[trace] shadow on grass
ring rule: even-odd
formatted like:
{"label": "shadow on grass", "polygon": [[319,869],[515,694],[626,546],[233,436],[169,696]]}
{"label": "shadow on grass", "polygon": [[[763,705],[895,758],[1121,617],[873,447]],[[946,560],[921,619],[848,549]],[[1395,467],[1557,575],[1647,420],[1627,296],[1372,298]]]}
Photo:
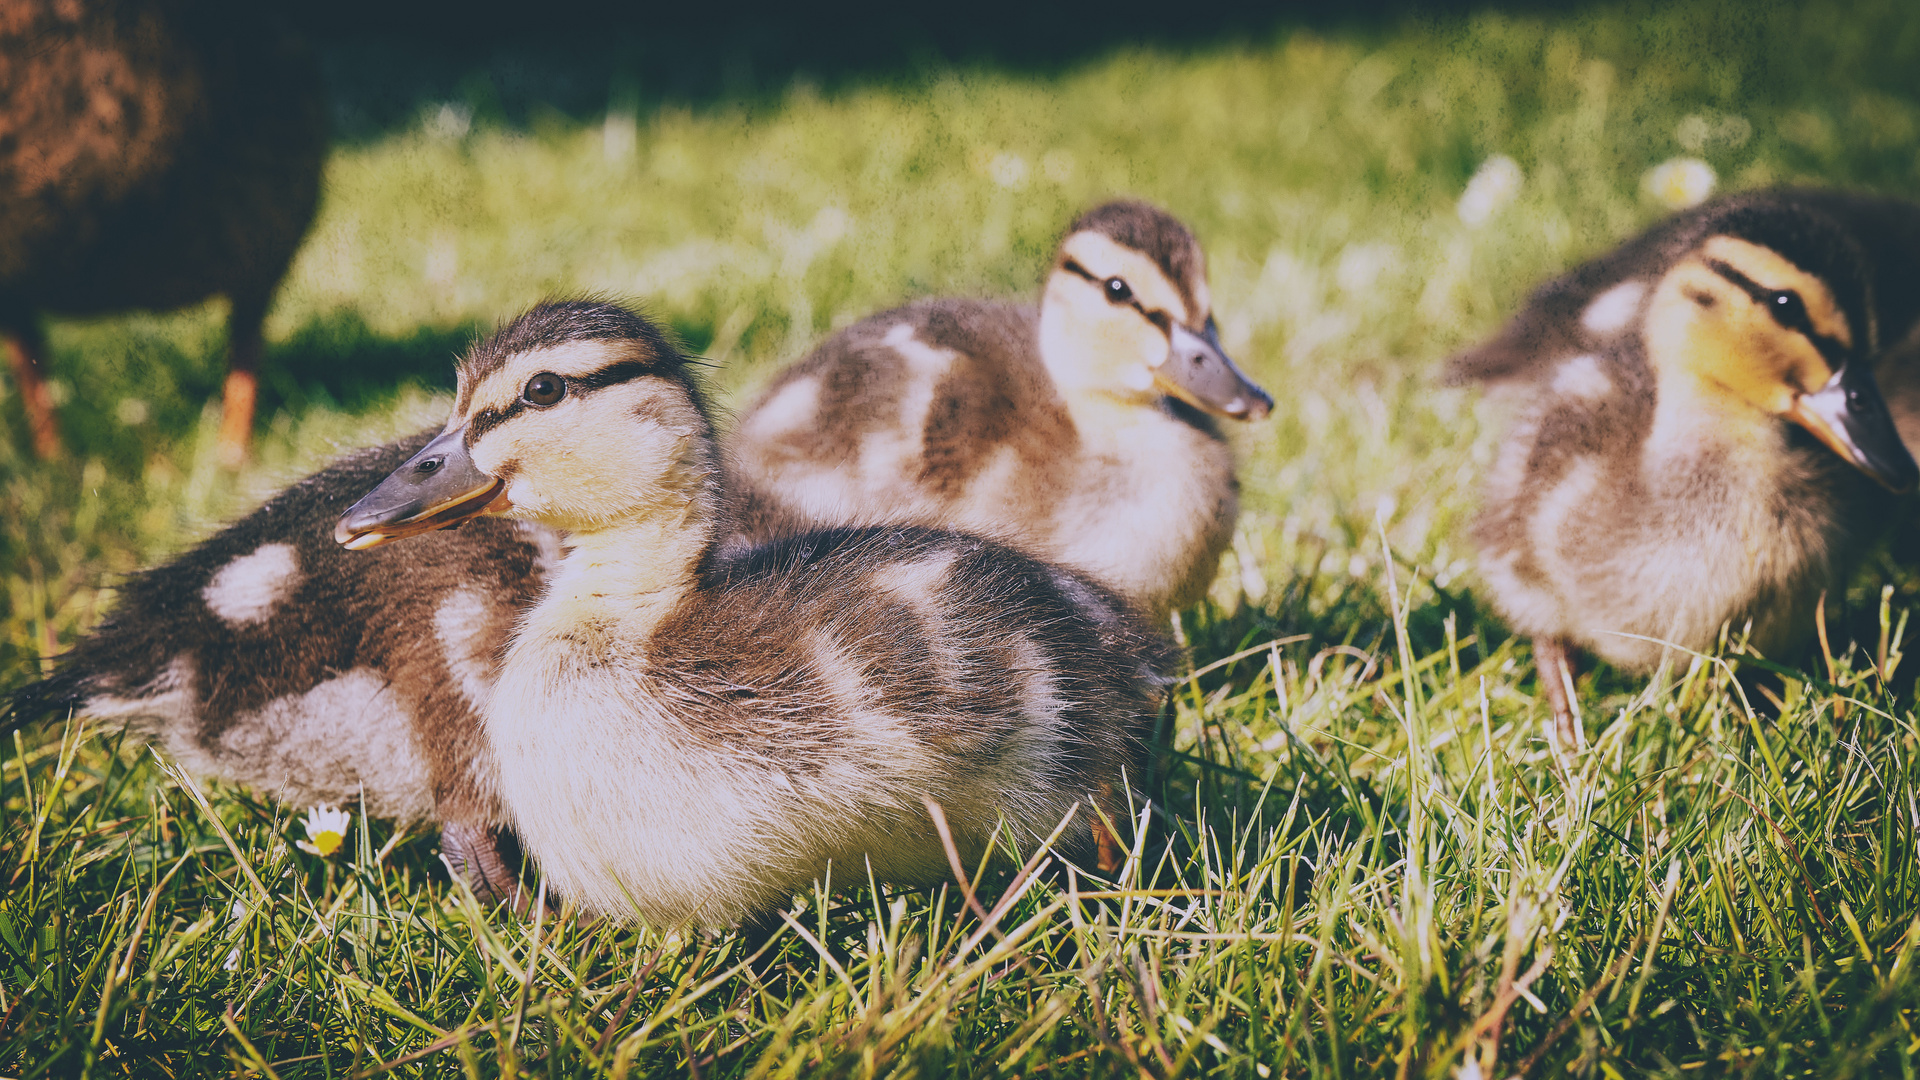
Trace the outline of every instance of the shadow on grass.
{"label": "shadow on grass", "polygon": [[410,385],[451,392],[455,385],[455,360],[487,327],[475,323],[447,327],[417,327],[401,335],[381,334],[355,312],[334,312],[310,321],[282,342],[269,348],[262,374],[262,416],[281,409],[299,412],[321,405],[356,412],[388,400],[400,387]]}
{"label": "shadow on grass", "polygon": [[[336,312],[311,320],[283,342],[269,348],[262,380],[261,417],[280,409],[298,412],[322,405],[354,413],[383,404],[405,386],[452,392],[455,387],[455,363],[470,345],[494,328],[478,321],[447,327],[417,327],[402,335],[384,334],[369,326],[357,312]],[[697,355],[713,338],[713,328],[702,323],[669,319],[666,327],[690,354]]]}
{"label": "shadow on grass", "polygon": [[[346,1],[291,10],[293,24],[318,44],[328,79],[336,138],[368,140],[411,126],[446,102],[455,108],[452,121],[537,129],[546,119],[593,120],[612,108],[642,112],[662,104],[748,106],[776,98],[798,83],[826,90],[913,79],[943,67],[988,67],[1044,75],[1128,47],[1201,48],[1263,40],[1302,27],[1365,30],[1411,17],[1462,15],[1487,5],[1469,0],[1299,0],[1266,6],[1203,0],[1172,10],[1148,0],[1115,0],[1092,7],[991,0],[965,5],[908,5],[858,0],[799,5],[759,0],[727,5],[642,5],[614,0],[568,0],[541,13],[500,0],[455,4],[453,0]],[[1558,6],[1544,0],[1508,0],[1506,10],[1538,10]]]}
{"label": "shadow on grass", "polygon": [[[81,457],[97,456],[131,476],[156,446],[192,435],[204,409],[219,400],[226,372],[226,345],[219,320],[190,316],[158,318],[143,316],[64,324],[56,338],[50,376],[61,386],[60,422],[67,444]],[[320,406],[356,414],[380,407],[408,386],[451,392],[455,385],[455,359],[492,327],[479,322],[414,328],[397,334],[379,332],[354,311],[328,313],[307,322],[282,341],[267,346],[255,421],[261,430],[280,412],[302,413]],[[0,430],[24,459],[27,449],[18,395],[0,392]],[[670,319],[667,326],[691,354],[698,355],[714,337],[711,325]]]}
{"label": "shadow on grass", "polygon": [[[218,320],[136,317],[64,325],[56,338],[50,376],[62,387],[60,421],[67,444],[78,458],[101,458],[117,475],[136,476],[154,451],[192,436],[208,407],[217,405],[226,373],[226,344]],[[477,325],[416,328],[399,335],[379,333],[355,313],[332,313],[307,323],[281,343],[270,345],[262,368],[256,425],[263,429],[279,411],[299,413],[323,406],[349,412],[371,411],[409,386],[451,391],[454,385],[454,359],[484,328]],[[20,460],[26,459],[25,431],[16,395],[9,394],[0,407],[0,421]]]}

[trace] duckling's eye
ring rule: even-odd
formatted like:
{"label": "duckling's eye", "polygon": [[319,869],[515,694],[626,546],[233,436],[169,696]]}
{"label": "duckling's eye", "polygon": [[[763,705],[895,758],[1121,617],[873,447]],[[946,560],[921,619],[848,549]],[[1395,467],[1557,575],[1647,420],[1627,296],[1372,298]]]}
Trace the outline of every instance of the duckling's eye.
{"label": "duckling's eye", "polygon": [[522,397],[528,404],[543,408],[557,404],[566,395],[566,385],[563,378],[551,372],[543,372],[531,377],[525,386]]}
{"label": "duckling's eye", "polygon": [[1792,290],[1783,290],[1772,293],[1768,300],[1775,319],[1784,327],[1789,329],[1807,331],[1812,328],[1805,305],[1800,296]]}
{"label": "duckling's eye", "polygon": [[1110,277],[1104,283],[1105,293],[1109,301],[1114,304],[1121,304],[1129,302],[1133,296],[1132,290],[1124,280],[1118,277]]}

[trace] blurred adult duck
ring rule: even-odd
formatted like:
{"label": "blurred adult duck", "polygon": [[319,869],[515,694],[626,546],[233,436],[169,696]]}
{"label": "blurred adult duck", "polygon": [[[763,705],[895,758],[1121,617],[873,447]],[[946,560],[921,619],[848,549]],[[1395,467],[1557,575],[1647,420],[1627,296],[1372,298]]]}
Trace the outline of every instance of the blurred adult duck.
{"label": "blurred adult duck", "polygon": [[40,315],[90,316],[128,309],[173,309],[224,295],[229,301],[228,352],[219,452],[224,463],[236,466],[245,455],[252,427],[263,323],[270,299],[315,213],[325,142],[324,103],[316,66],[304,49],[277,30],[265,8],[236,0],[0,0],[0,302],[0,327],[33,447],[43,458],[58,454],[61,444],[47,373],[48,352]]}

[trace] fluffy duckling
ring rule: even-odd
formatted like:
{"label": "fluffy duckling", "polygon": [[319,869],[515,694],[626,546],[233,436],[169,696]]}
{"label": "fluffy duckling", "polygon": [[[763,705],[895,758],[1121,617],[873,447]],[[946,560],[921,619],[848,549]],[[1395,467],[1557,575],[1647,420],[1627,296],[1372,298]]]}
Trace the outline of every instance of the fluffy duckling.
{"label": "fluffy duckling", "polygon": [[1691,651],[1711,648],[1723,623],[1751,629],[1751,643],[1764,655],[1787,656],[1808,641],[1822,593],[1842,586],[1889,516],[1889,491],[1906,491],[1920,475],[1877,390],[1873,369],[1881,336],[1904,334],[1920,294],[1886,238],[1913,229],[1920,211],[1903,202],[1835,193],[1786,190],[1737,195],[1676,215],[1628,243],[1542,287],[1498,337],[1453,359],[1451,378],[1487,382],[1515,413],[1489,474],[1475,530],[1482,576],[1498,611],[1532,642],[1561,736],[1573,736],[1571,653],[1579,649],[1633,672],[1655,668],[1671,644]]}
{"label": "fluffy duckling", "polygon": [[45,384],[46,344],[37,319],[42,312],[82,316],[133,308],[171,309],[223,295],[230,299],[229,363],[219,447],[224,462],[239,464],[251,432],[262,325],[273,289],[286,271],[316,209],[325,140],[324,105],[315,64],[280,33],[257,5],[216,0],[0,0],[0,87],[6,88],[0,115],[0,325],[35,450],[44,458],[60,448],[52,399]]}
{"label": "fluffy duckling", "polygon": [[163,746],[171,757],[196,773],[243,783],[294,805],[358,803],[375,816],[440,823],[446,856],[482,896],[505,897],[516,878],[498,852],[495,835],[505,819],[481,745],[478,715],[517,611],[529,605],[559,553],[551,531],[495,517],[420,538],[411,549],[354,554],[333,543],[330,533],[342,510],[436,436],[431,432],[348,457],[305,479],[168,564],[135,576],[118,590],[114,614],[58,660],[54,676],[17,692],[5,729],[48,715],[80,714],[94,724],[124,724]]}
{"label": "fluffy duckling", "polygon": [[896,883],[932,884],[950,873],[926,803],[942,805],[962,856],[976,859],[1002,820],[1029,841],[1047,836],[1072,809],[1080,815],[1061,841],[1066,855],[1092,862],[1116,851],[1106,825],[1130,813],[1124,787],[1144,775],[1145,747],[1170,658],[1167,643],[1113,594],[1083,577],[976,538],[909,527],[845,528],[807,534],[743,551],[723,550],[725,494],[710,419],[681,357],[651,324],[611,304],[580,302],[539,306],[473,349],[460,363],[457,405],[445,431],[342,516],[336,538],[360,549],[490,512],[564,531],[564,551],[539,600],[520,620],[482,713],[502,796],[519,836],[555,886],[590,910],[662,925],[740,923],[775,909],[835,868]]}
{"label": "fluffy duckling", "polygon": [[804,527],[855,521],[909,523],[993,536],[1115,588],[1156,618],[1198,599],[1212,580],[1238,514],[1238,491],[1232,451],[1212,418],[1259,419],[1273,403],[1224,353],[1215,331],[1203,253],[1189,229],[1162,209],[1140,202],[1118,200],[1075,219],[1058,250],[1038,308],[960,298],[923,301],[866,319],[838,333],[776,378],[745,413],[729,443],[743,538],[757,542]]}

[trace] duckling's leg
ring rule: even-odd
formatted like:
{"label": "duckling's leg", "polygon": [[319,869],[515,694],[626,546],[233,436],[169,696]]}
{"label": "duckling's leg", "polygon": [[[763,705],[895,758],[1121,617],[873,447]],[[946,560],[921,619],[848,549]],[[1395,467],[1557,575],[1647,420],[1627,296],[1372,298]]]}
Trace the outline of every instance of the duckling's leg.
{"label": "duckling's leg", "polygon": [[1128,852],[1110,827],[1104,809],[1115,801],[1111,785],[1102,784],[1100,798],[1091,815],[1090,828],[1096,855],[1096,866],[1100,873],[1110,876],[1117,874],[1124,866]]}
{"label": "duckling's leg", "polygon": [[785,961],[785,949],[774,945],[774,941],[785,928],[785,923],[777,910],[757,913],[742,919],[737,928],[739,939],[739,957],[749,959],[748,969],[761,983],[778,996],[786,994],[789,976],[795,973]]}
{"label": "duckling's leg", "polygon": [[447,822],[442,825],[441,847],[450,868],[465,881],[478,899],[485,904],[511,900],[516,911],[522,911],[527,905],[529,893],[502,855],[501,848],[508,835],[504,829],[458,822]]}
{"label": "duckling's leg", "polygon": [[229,367],[223,393],[223,409],[217,447],[218,460],[223,467],[237,470],[245,461],[248,453],[257,397],[257,373],[263,350],[262,329],[267,306],[266,298],[234,297],[229,322]]}
{"label": "duckling's leg", "polygon": [[1572,748],[1578,745],[1579,734],[1570,696],[1570,688],[1576,674],[1572,649],[1563,639],[1548,637],[1535,637],[1532,642],[1539,682],[1547,697],[1553,712],[1555,738],[1565,747]]}
{"label": "duckling's leg", "polygon": [[0,332],[4,332],[14,383],[21,396],[35,455],[44,460],[60,456],[61,444],[52,398],[44,377],[46,344],[37,319],[30,314],[6,321]]}

